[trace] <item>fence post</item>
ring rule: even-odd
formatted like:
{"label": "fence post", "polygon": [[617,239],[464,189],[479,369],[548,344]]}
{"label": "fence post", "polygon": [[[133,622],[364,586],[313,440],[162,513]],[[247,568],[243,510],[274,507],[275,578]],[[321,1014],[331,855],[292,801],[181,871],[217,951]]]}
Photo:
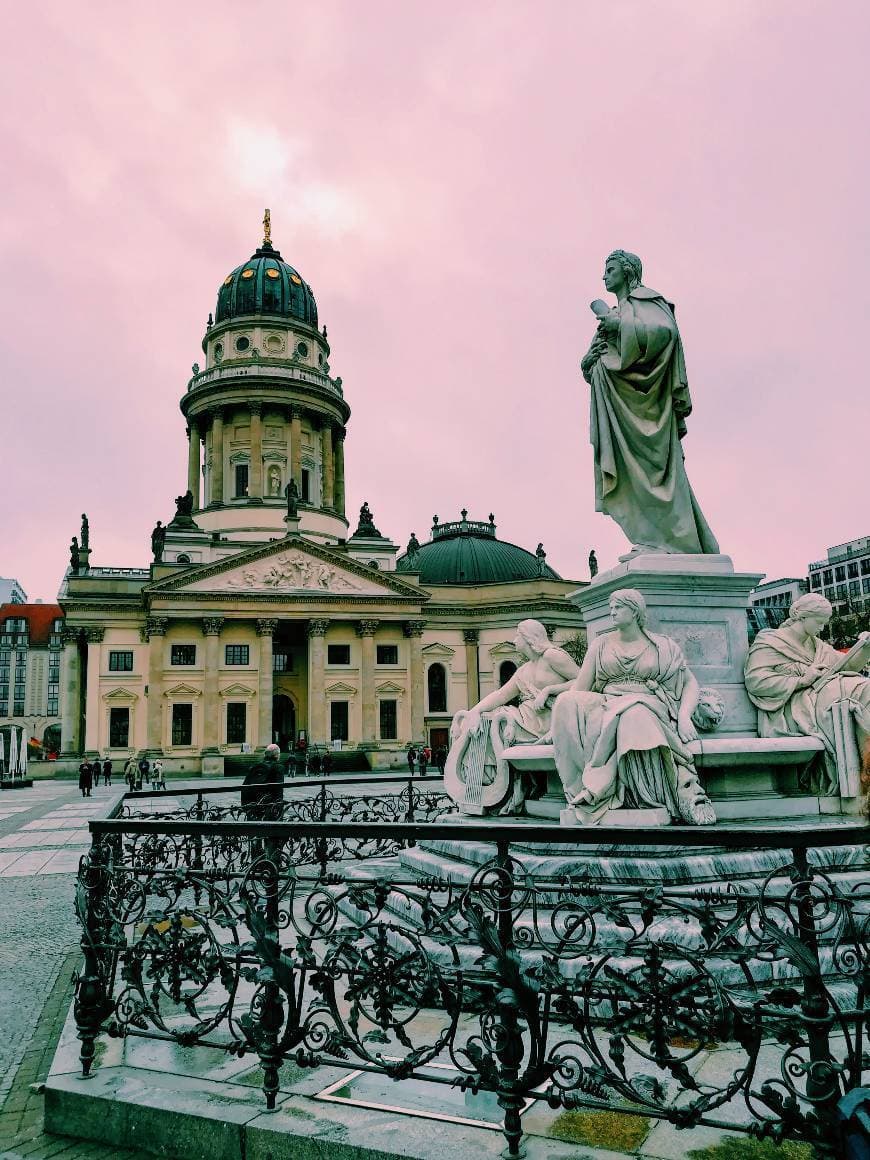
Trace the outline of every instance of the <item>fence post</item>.
{"label": "fence post", "polygon": [[84,958],[83,970],[75,977],[74,1017],[81,1046],[80,1055],[83,1076],[89,1076],[95,1053],[95,1042],[110,1007],[106,986],[107,974],[106,948],[103,944],[106,921],[106,849],[99,834],[92,833],[91,848],[81,862],[76,889],[76,913],[82,928],[81,947]]}
{"label": "fence post", "polygon": [[415,822],[415,801],[414,780],[412,776],[408,777],[408,805],[406,813],[406,822]]}
{"label": "fence post", "polygon": [[263,1088],[268,1109],[274,1111],[279,1084],[279,1072],[285,1057],[279,1045],[280,1034],[284,1023],[284,1008],[281,989],[274,978],[280,963],[279,899],[280,889],[280,853],[282,842],[269,837],[265,844],[265,861],[261,864],[263,868],[264,905],[262,912],[264,927],[260,941],[261,951],[261,966],[271,969],[272,977],[262,982],[262,993],[258,1000],[257,1049],[263,1071]]}
{"label": "fence post", "polygon": [[498,876],[496,894],[498,909],[496,919],[502,966],[502,987],[496,998],[499,1028],[496,1052],[500,1064],[499,1071],[498,1103],[504,1112],[503,1133],[508,1144],[502,1155],[508,1157],[519,1157],[523,1155],[521,1113],[524,1096],[519,1079],[524,1047],[519,1015],[521,997],[518,992],[520,966],[515,957],[513,929],[514,919],[512,907],[514,883],[509,843],[504,839],[499,839],[497,845]]}

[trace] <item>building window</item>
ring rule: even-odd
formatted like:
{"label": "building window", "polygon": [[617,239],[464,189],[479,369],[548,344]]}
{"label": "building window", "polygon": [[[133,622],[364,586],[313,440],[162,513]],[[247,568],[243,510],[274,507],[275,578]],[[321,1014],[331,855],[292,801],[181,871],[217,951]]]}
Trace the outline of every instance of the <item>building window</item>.
{"label": "building window", "polygon": [[810,580],[812,588],[817,589],[821,587],[821,575],[818,573],[811,573]]}
{"label": "building window", "polygon": [[853,580],[848,583],[848,590],[850,596],[856,596],[860,594],[860,581],[856,580]]}
{"label": "building window", "polygon": [[193,666],[196,662],[196,644],[173,644],[171,647],[170,658],[170,662],[172,666]]}
{"label": "building window", "polygon": [[193,705],[189,703],[173,703],[172,710],[171,737],[173,746],[192,746],[193,728]]}
{"label": "building window", "polygon": [[245,666],[249,665],[249,645],[225,645],[225,664],[228,666]]}
{"label": "building window", "polygon": [[443,713],[447,711],[446,679],[446,671],[443,665],[438,662],[430,666],[427,673],[429,713]]}
{"label": "building window", "polygon": [[390,700],[381,700],[379,703],[380,725],[380,738],[383,740],[395,740],[397,737],[397,701],[392,699]]}
{"label": "building window", "polygon": [[350,644],[331,644],[327,646],[327,663],[331,665],[350,665]]}
{"label": "building window", "polygon": [[249,477],[249,469],[247,464],[237,464],[235,467],[235,498],[242,498],[248,496]]}
{"label": "building window", "polygon": [[826,569],[823,574],[824,585],[827,587],[833,584],[833,574],[831,569]]}
{"label": "building window", "polygon": [[129,744],[130,710],[126,707],[111,707],[109,713],[109,748],[126,748]]}
{"label": "building window", "polygon": [[111,650],[109,653],[109,672],[133,672],[133,650]]}
{"label": "building window", "polygon": [[246,740],[246,702],[229,702],[227,706],[226,744],[244,744]]}
{"label": "building window", "polygon": [[508,660],[501,662],[499,669],[499,684],[502,688],[512,678],[517,668],[516,664],[513,661]]}
{"label": "building window", "polygon": [[399,662],[398,649],[398,645],[394,644],[378,644],[376,647],[376,660],[378,665],[397,665]]}
{"label": "building window", "polygon": [[839,582],[845,581],[846,578],[845,567],[841,565],[835,567],[834,571],[835,575],[835,580]]}
{"label": "building window", "polygon": [[839,601],[846,601],[846,584],[838,584],[836,587],[836,599]]}
{"label": "building window", "polygon": [[332,701],[330,705],[330,736],[332,741],[347,741],[349,737],[349,704],[345,701]]}
{"label": "building window", "polygon": [[287,646],[276,646],[273,655],[273,672],[277,672],[281,673],[293,671],[293,658],[292,653]]}
{"label": "building window", "polygon": [[849,579],[857,578],[859,574],[858,561],[848,562],[847,569],[847,574]]}
{"label": "building window", "polygon": [[301,501],[307,503],[311,503],[311,472],[307,469],[302,469],[301,474]]}
{"label": "building window", "polygon": [[870,575],[870,557],[860,560],[860,570],[862,576]]}
{"label": "building window", "polygon": [[862,585],[864,594],[870,594],[870,579],[862,579]]}

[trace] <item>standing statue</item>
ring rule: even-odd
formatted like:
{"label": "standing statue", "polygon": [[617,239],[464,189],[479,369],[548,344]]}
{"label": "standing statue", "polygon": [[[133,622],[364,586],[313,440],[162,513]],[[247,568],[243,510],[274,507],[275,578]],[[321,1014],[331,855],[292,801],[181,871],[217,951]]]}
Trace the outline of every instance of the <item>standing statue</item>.
{"label": "standing statue", "polygon": [[600,325],[590,347],[581,362],[582,375],[591,386],[590,435],[594,453],[596,510],[613,517],[633,545],[629,556],[641,552],[664,553],[718,553],[719,546],[702,513],[688,481],[681,446],[691,405],[682,345],[672,306],[660,293],[641,285],[642,265],[638,256],[616,249],[606,260],[604,284],[618,298],[613,309],[600,299],[591,304]]}
{"label": "standing statue", "polygon": [[158,519],[151,535],[151,543],[154,564],[163,562],[163,554],[166,536],[166,529]]}
{"label": "standing statue", "polygon": [[291,478],[285,488],[285,495],[287,502],[287,509],[286,518],[293,519],[298,518],[299,493],[295,478]]}
{"label": "standing statue", "polygon": [[409,561],[415,560],[420,551],[420,544],[414,532],[412,532],[406,549],[406,555]]}
{"label": "standing statue", "polygon": [[[853,718],[858,750],[862,754],[870,739],[870,679],[858,672],[870,661],[870,634],[864,632],[848,655],[844,655],[819,638],[818,634],[830,621],[833,609],[829,601],[816,592],[798,597],[790,606],[788,618],[779,628],[760,630],[750,647],[745,667],[745,686],[750,699],[759,711],[759,734],[764,737],[789,736],[816,736],[825,743],[828,792],[836,792],[838,784],[836,761],[838,734],[849,717]],[[847,740],[841,733],[840,744]]]}
{"label": "standing statue", "polygon": [[589,552],[588,565],[590,575],[590,579],[594,579],[598,575],[599,567],[595,550],[593,549]]}
{"label": "standing statue", "polygon": [[89,521],[87,516],[84,512],[81,517],[81,540],[80,544],[82,550],[89,550]]}
{"label": "standing statue", "polygon": [[550,710],[548,703],[555,694],[569,686],[580,670],[567,651],[551,644],[543,624],[534,620],[524,620],[518,625],[513,646],[526,659],[505,685],[491,693],[470,710],[456,713],[451,726],[451,742],[444,773],[445,789],[456,802],[470,811],[483,813],[502,806],[501,813],[520,811],[524,798],[523,788],[519,777],[511,783],[511,770],[502,756],[504,749],[514,744],[549,740]]}
{"label": "standing statue", "polygon": [[587,825],[601,823],[609,809],[666,807],[672,818],[703,826],[716,822],[714,809],[699,781],[688,745],[698,737],[692,717],[698,705],[699,687],[678,645],[673,639],[646,631],[646,606],[642,593],[626,588],[612,593],[610,607],[614,630],[600,634],[591,643],[573,687],[557,696],[551,717],[555,762],[569,805],[574,807],[578,821]]}
{"label": "standing statue", "polygon": [[536,551],[538,573],[539,577],[545,575],[546,563],[546,553],[541,542],[539,542]]}
{"label": "standing statue", "polygon": [[78,539],[73,536],[70,547],[70,569],[73,574],[78,574],[80,569],[81,561]]}

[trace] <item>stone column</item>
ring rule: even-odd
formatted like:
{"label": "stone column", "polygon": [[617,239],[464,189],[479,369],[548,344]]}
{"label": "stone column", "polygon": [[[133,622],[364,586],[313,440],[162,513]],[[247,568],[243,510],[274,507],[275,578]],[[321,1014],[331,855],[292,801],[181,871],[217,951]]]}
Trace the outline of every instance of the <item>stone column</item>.
{"label": "stone column", "polygon": [[100,707],[99,690],[100,656],[100,645],[104,638],[105,630],[97,625],[85,628],[85,636],[87,643],[87,661],[85,691],[85,704],[83,749],[86,754],[96,755],[99,749]]}
{"label": "stone column", "polygon": [[210,493],[209,501],[212,506],[222,505],[224,497],[224,459],[223,436],[223,414],[221,409],[215,409],[212,419]]}
{"label": "stone column", "polygon": [[196,422],[191,422],[187,429],[189,442],[188,477],[188,488],[193,496],[193,509],[198,509],[200,505],[200,433]]}
{"label": "stone column", "polygon": [[163,742],[162,728],[163,720],[163,675],[165,664],[165,637],[168,625],[168,617],[147,617],[144,632],[149,644],[146,745],[149,754],[156,756],[162,754]]}
{"label": "stone column", "polygon": [[203,753],[218,754],[220,718],[218,691],[219,666],[220,660],[220,634],[224,621],[224,617],[205,617],[202,622],[202,630],[205,637],[203,716]]}
{"label": "stone column", "polygon": [[331,510],[335,507],[334,490],[334,470],[332,424],[326,420],[321,427],[322,483],[321,507]]}
{"label": "stone column", "polygon": [[356,630],[362,644],[361,675],[362,724],[361,741],[363,745],[373,744],[377,741],[375,689],[374,685],[375,651],[374,637],[380,621],[365,619],[357,622]]}
{"label": "stone column", "polygon": [[291,428],[290,443],[290,471],[292,478],[296,480],[297,486],[301,496],[302,484],[301,478],[302,468],[302,442],[301,411],[295,407],[290,407]]}
{"label": "stone column", "polygon": [[339,515],[345,516],[345,484],[344,461],[344,441],[346,433],[346,429],[340,426],[333,429],[334,463],[334,508]]}
{"label": "stone column", "polygon": [[249,402],[250,420],[250,465],[249,500],[253,503],[261,503],[264,493],[262,439],[263,435],[262,420],[262,405],[259,401]]}
{"label": "stone column", "polygon": [[479,663],[478,649],[479,629],[464,629],[463,634],[465,643],[466,659],[468,709],[472,707],[480,701]]}
{"label": "stone column", "polygon": [[328,742],[325,695],[325,636],[329,626],[329,619],[313,619],[308,622],[307,630],[309,642],[308,653],[308,742],[322,744]]}
{"label": "stone column", "polygon": [[411,741],[417,743],[424,739],[425,726],[424,679],[424,667],[422,651],[422,638],[425,622],[421,620],[406,621],[403,627],[404,636],[409,639],[410,653],[410,713]]}
{"label": "stone column", "polygon": [[63,659],[63,689],[61,731],[61,754],[65,757],[78,756],[81,752],[81,668],[79,648],[79,630],[65,626],[63,630],[64,654]]}
{"label": "stone column", "polygon": [[258,747],[264,747],[272,742],[273,680],[273,635],[278,626],[278,619],[256,619],[256,630],[260,639],[259,678],[258,738],[257,743]]}

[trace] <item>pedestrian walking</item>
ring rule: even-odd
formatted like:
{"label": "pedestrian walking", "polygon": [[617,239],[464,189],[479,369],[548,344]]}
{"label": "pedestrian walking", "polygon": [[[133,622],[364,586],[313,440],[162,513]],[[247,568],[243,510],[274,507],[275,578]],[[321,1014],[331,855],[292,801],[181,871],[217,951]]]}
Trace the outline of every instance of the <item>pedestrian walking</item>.
{"label": "pedestrian walking", "polygon": [[427,754],[430,752],[427,746],[420,749],[418,756],[418,769],[420,776],[425,776],[427,771]]}
{"label": "pedestrian walking", "polygon": [[86,759],[80,764],[79,771],[79,785],[83,798],[91,796],[92,778],[92,767],[90,762]]}
{"label": "pedestrian walking", "polygon": [[138,762],[137,771],[138,774],[135,787],[137,791],[143,789],[143,782],[150,782],[150,763],[144,753]]}
{"label": "pedestrian walking", "polygon": [[135,756],[131,756],[126,763],[124,773],[124,778],[131,792],[134,790],[138,772],[137,762]]}
{"label": "pedestrian walking", "polygon": [[165,791],[166,785],[162,761],[158,758],[153,763],[151,769],[151,776],[153,788],[158,790]]}
{"label": "pedestrian walking", "polygon": [[93,784],[95,787],[99,787],[102,774],[102,765],[98,756],[92,763],[92,774]]}
{"label": "pedestrian walking", "polygon": [[332,756],[328,750],[323,756],[321,762],[321,768],[324,775],[329,775],[332,770]]}
{"label": "pedestrian walking", "polygon": [[445,770],[447,751],[442,745],[435,752],[435,761],[441,775],[443,778]]}
{"label": "pedestrian walking", "polygon": [[103,772],[104,784],[110,788],[112,784],[112,760],[108,758],[103,761]]}
{"label": "pedestrian walking", "polygon": [[412,745],[407,752],[407,760],[410,774],[413,776],[415,772],[415,764],[417,757],[417,749]]}

